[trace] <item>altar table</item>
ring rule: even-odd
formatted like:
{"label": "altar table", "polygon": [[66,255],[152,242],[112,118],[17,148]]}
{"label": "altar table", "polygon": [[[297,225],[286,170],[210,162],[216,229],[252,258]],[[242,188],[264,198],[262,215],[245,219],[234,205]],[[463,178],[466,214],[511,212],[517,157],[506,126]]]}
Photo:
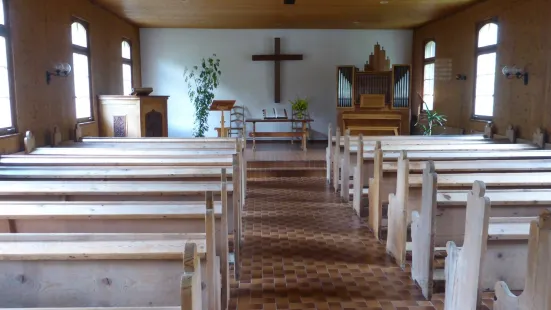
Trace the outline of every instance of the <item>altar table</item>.
{"label": "altar table", "polygon": [[[308,133],[307,128],[307,124],[314,121],[310,119],[246,119],[246,123],[252,123],[253,127],[252,132],[248,133],[253,139],[253,150],[257,149],[256,148],[256,137],[302,137],[302,148],[305,152],[307,149],[306,144]],[[302,130],[295,132],[256,132],[256,123],[302,123]]]}

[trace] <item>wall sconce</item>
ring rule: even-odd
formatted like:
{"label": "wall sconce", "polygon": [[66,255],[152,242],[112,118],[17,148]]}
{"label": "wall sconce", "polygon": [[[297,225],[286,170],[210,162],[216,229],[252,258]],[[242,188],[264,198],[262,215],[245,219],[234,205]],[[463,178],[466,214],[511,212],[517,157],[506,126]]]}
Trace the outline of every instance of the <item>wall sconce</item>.
{"label": "wall sconce", "polygon": [[505,75],[507,79],[511,79],[515,78],[524,80],[524,85],[528,85],[529,80],[529,76],[528,72],[513,65],[512,67],[506,66],[503,67],[502,71],[503,75]]}
{"label": "wall sconce", "polygon": [[459,81],[463,81],[467,80],[467,76],[463,74],[457,74],[455,79]]}
{"label": "wall sconce", "polygon": [[46,81],[48,85],[49,85],[53,76],[60,77],[67,77],[71,74],[72,69],[71,65],[67,63],[60,63],[55,66],[54,71],[55,72],[46,71]]}

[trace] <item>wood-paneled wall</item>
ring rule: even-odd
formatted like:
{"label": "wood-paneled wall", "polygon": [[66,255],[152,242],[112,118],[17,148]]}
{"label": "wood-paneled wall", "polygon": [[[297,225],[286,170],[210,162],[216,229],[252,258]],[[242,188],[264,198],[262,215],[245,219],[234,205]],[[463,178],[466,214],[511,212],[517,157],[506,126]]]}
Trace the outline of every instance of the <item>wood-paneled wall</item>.
{"label": "wood-paneled wall", "polygon": [[73,15],[90,22],[91,57],[92,67],[92,86],[94,101],[94,121],[86,125],[84,131],[92,135],[98,135],[96,94],[122,94],[121,42],[123,38],[131,39],[133,50],[133,82],[136,87],[141,85],[139,29],[135,26],[87,0],[10,0],[9,8],[14,67],[15,94],[17,117],[18,136],[6,138],[0,137],[0,153],[10,153],[20,150],[25,131],[31,130],[36,134],[38,146],[49,143],[51,129],[56,125],[60,126],[64,140],[69,139],[76,123],[75,109],[73,98],[73,77],[63,78],[54,78],[48,86],[45,80],[45,72],[59,62],[72,62],[71,39],[70,25]]}
{"label": "wood-paneled wall", "polygon": [[[422,81],[424,42],[428,39],[434,39],[437,45],[436,52],[437,59],[452,59],[452,79],[448,81],[435,81],[435,110],[448,116],[448,126],[459,127],[469,130],[482,130],[485,123],[471,120],[474,91],[476,23],[497,16],[499,25],[499,39],[495,96],[494,123],[499,133],[504,134],[508,124],[512,124],[518,127],[520,137],[528,139],[537,127],[542,127],[551,133],[551,33],[551,0],[488,0],[446,18],[428,24],[415,30],[414,35],[414,92],[422,92]],[[525,86],[521,80],[508,80],[501,73],[501,67],[514,64],[521,68],[525,67],[530,75],[529,85]],[[455,74],[467,74],[467,81],[454,80]],[[422,103],[415,93],[415,107]]]}

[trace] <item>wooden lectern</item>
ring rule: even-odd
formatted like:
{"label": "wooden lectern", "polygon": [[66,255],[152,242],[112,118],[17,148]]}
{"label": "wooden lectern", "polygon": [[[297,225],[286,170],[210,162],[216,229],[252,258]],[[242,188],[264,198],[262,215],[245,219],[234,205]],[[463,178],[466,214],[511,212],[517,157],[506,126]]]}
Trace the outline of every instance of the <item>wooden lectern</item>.
{"label": "wooden lectern", "polygon": [[210,111],[220,111],[221,113],[221,125],[218,136],[221,137],[227,137],[229,128],[225,129],[224,111],[230,111],[234,106],[236,102],[236,100],[214,100],[211,105],[210,107]]}
{"label": "wooden lectern", "polygon": [[168,137],[167,110],[167,96],[120,96],[100,95],[98,99],[100,122],[100,136],[105,137],[130,137],[134,138],[141,137]]}

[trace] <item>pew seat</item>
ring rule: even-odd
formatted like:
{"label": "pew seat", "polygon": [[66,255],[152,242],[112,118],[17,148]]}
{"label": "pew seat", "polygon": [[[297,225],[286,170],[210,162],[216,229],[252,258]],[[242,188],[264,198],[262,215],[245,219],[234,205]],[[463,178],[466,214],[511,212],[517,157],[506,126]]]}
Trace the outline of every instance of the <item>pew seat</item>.
{"label": "pew seat", "polygon": [[223,155],[215,156],[196,156],[187,158],[185,157],[162,157],[158,158],[150,157],[106,157],[100,158],[92,156],[62,156],[64,155],[53,156],[3,155],[0,158],[0,166],[18,165],[17,166],[25,165],[70,166],[163,166],[217,166],[231,167],[233,163],[232,156]]}

